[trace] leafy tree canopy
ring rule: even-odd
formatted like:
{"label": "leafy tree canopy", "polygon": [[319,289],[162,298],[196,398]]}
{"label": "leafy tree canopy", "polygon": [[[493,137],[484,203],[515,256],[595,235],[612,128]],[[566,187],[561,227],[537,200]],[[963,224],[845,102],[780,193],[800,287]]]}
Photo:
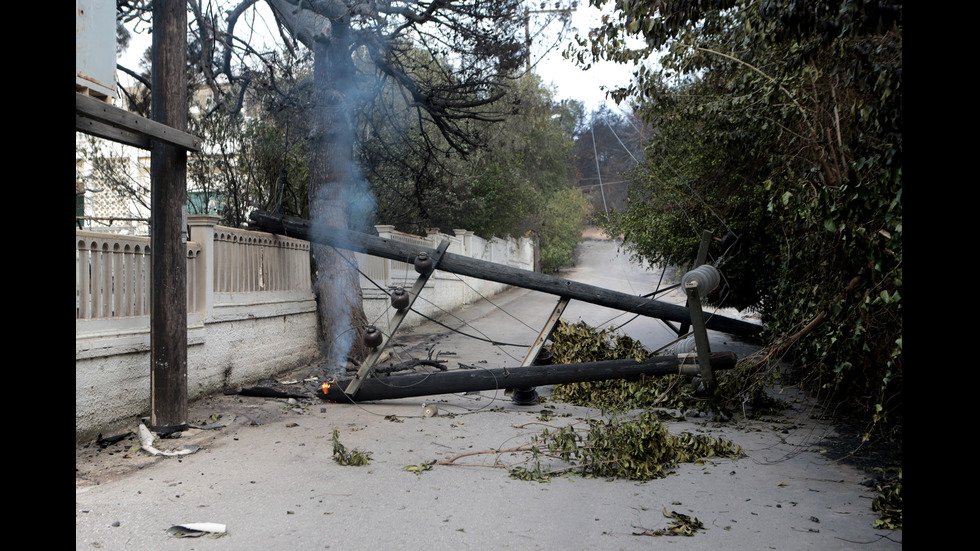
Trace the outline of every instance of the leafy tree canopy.
{"label": "leafy tree canopy", "polygon": [[[328,38],[327,33],[312,41],[301,31],[331,9],[342,10],[351,33],[330,41],[346,44],[354,75],[349,99],[352,164],[369,185],[376,215],[357,217],[358,230],[371,231],[372,222],[393,224],[405,231],[418,232],[431,227],[473,229],[485,237],[533,233],[540,238],[546,270],[568,263],[588,208],[580,193],[570,189],[576,172],[567,165],[575,130],[581,127],[584,109],[577,101],[557,104],[535,74],[520,74],[523,51],[513,47],[522,43],[519,3],[496,3],[492,8],[468,1],[429,6],[437,14],[446,9],[452,17],[418,16],[422,2],[404,2],[401,9],[336,2],[306,4],[246,2],[189,2],[193,15],[190,62],[192,87],[212,86],[215,101],[192,119],[193,131],[208,144],[206,154],[191,158],[189,171],[205,196],[200,204],[220,203],[223,223],[240,226],[254,207],[310,218],[310,137],[313,127],[315,62],[309,45]],[[268,5],[291,33],[283,36],[284,49],[266,51],[245,40],[251,23],[249,12]],[[139,18],[141,3],[131,3],[119,11],[121,21]],[[448,40],[450,36],[476,32],[472,42]],[[489,22],[509,16],[507,25],[491,28]],[[471,88],[466,102],[467,87],[480,80],[483,92]],[[460,100],[448,117],[450,95]],[[339,23],[322,32],[337,33]]]}
{"label": "leafy tree canopy", "polygon": [[584,63],[604,58],[637,65],[635,82],[612,93],[615,100],[630,101],[655,129],[645,160],[633,174],[629,203],[610,223],[611,231],[624,234],[634,254],[655,261],[684,265],[692,259],[702,230],[711,230],[719,241],[729,232],[740,239],[732,249],[711,251],[732,289],[724,304],[759,309],[770,328],[776,357],[788,351],[810,370],[814,389],[836,389],[835,396],[876,422],[900,414],[902,349],[902,8],[897,0],[793,0],[617,0],[617,11],[568,52]]}

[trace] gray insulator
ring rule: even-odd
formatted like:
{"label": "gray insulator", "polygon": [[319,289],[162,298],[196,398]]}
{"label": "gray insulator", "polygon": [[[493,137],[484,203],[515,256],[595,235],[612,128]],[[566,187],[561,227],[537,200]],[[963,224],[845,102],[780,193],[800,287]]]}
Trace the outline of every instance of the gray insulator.
{"label": "gray insulator", "polygon": [[703,297],[708,295],[712,291],[720,284],[721,279],[718,270],[713,266],[705,264],[698,267],[686,273],[682,279],[682,283],[685,287],[690,283],[697,282],[697,288],[699,296]]}
{"label": "gray insulator", "polygon": [[678,355],[688,353],[692,353],[696,351],[696,341],[694,335],[689,335],[688,337],[674,345],[675,354]]}

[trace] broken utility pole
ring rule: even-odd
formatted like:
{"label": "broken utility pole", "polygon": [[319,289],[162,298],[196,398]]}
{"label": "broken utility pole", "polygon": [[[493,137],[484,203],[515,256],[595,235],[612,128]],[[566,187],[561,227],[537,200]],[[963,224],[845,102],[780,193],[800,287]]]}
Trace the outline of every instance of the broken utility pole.
{"label": "broken utility pole", "polygon": [[[622,311],[665,320],[689,324],[691,320],[689,309],[683,306],[613,291],[582,283],[446,252],[438,265],[440,270],[569,298]],[[433,255],[434,250],[362,233],[316,224],[307,220],[276,215],[262,211],[253,211],[250,215],[253,226],[258,230],[284,235],[389,259],[411,263],[421,251]],[[714,314],[706,319],[706,328],[740,336],[754,335],[762,331],[763,326]]]}
{"label": "broken utility pole", "polygon": [[[677,375],[694,376],[700,374],[695,354],[680,356],[655,356],[639,362],[634,359],[626,359],[583,363],[503,368],[476,368],[434,373],[367,378],[362,382],[357,393],[353,395],[345,393],[350,381],[338,380],[324,386],[322,398],[336,402],[365,401],[491,390],[506,390],[567,383],[596,381],[644,376],[658,376]],[[733,369],[738,359],[733,352],[711,354],[711,369],[716,370]]]}

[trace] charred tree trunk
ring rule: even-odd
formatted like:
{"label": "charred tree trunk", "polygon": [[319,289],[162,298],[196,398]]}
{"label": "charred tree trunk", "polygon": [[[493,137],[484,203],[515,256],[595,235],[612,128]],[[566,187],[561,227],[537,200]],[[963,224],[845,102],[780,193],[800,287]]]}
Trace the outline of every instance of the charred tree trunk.
{"label": "charred tree trunk", "polygon": [[[310,175],[309,198],[311,219],[327,226],[348,229],[350,224],[349,199],[354,178],[353,159],[353,127],[350,104],[346,95],[353,89],[353,66],[347,47],[347,29],[342,21],[335,21],[332,36],[314,43],[314,63],[313,122],[310,138]],[[315,266],[315,291],[318,303],[318,316],[320,328],[320,345],[329,369],[343,370],[348,355],[358,358],[365,356],[359,330],[366,324],[360,292],[359,278],[355,268],[340,255],[344,253],[331,246],[313,243],[312,249]]]}

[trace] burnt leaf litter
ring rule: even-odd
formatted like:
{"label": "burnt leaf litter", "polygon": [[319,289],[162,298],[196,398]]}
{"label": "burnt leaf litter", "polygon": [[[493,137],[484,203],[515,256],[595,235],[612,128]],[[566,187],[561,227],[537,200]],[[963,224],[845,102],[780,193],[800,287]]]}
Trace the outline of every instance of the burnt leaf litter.
{"label": "burnt leaf litter", "polygon": [[633,535],[642,536],[682,536],[689,537],[694,535],[699,531],[705,530],[704,524],[695,517],[672,511],[669,514],[664,507],[663,512],[664,517],[670,519],[670,523],[664,528],[653,530],[645,529],[641,531],[632,533]]}

